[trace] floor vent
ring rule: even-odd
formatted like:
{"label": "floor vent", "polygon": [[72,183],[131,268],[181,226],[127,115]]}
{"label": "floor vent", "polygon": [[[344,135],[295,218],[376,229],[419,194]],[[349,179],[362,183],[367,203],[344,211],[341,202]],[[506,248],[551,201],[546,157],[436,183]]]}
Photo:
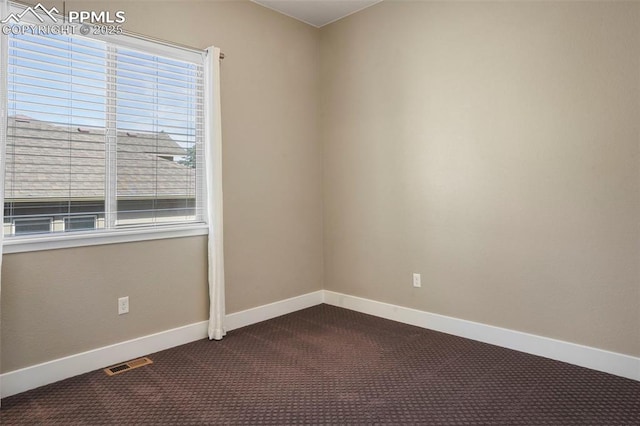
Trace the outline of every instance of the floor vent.
{"label": "floor vent", "polygon": [[104,370],[107,375],[112,376],[118,374],[140,367],[153,363],[153,361],[146,357],[139,358],[129,361],[106,368]]}

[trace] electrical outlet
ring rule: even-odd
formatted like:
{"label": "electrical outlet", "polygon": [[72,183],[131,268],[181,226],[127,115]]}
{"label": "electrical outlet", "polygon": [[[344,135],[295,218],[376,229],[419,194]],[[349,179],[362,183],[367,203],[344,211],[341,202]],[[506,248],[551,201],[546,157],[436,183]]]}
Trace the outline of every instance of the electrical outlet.
{"label": "electrical outlet", "polygon": [[420,286],[421,288],[421,275],[418,273],[413,273],[413,287],[419,288]]}
{"label": "electrical outlet", "polygon": [[118,314],[120,315],[125,314],[129,312],[129,298],[127,295],[126,297],[122,297],[118,299]]}

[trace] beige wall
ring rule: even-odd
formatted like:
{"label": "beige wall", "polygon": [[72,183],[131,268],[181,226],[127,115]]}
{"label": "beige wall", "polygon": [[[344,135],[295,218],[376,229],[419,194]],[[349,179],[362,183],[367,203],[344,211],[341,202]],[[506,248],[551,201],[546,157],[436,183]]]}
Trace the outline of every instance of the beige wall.
{"label": "beige wall", "polygon": [[[208,297],[204,289],[207,270],[206,258],[200,254],[206,250],[206,236],[152,241],[4,255],[2,282],[2,367],[4,372],[142,336],[205,320],[208,314]],[[117,298],[129,295],[131,312],[120,317],[117,313]]]}
{"label": "beige wall", "polygon": [[[640,3],[528,2],[385,2],[321,29],[321,124],[324,153],[324,241],[326,289],[637,356],[640,352],[640,172],[639,163],[640,123]],[[422,273],[422,289],[411,288],[411,272]]]}
{"label": "beige wall", "polygon": [[[322,240],[321,153],[318,137],[318,30],[247,1],[223,2],[66,2],[67,9],[120,9],[126,12],[128,30],[201,48],[212,44],[221,47],[227,58],[222,63],[222,73],[225,253],[227,313],[234,312],[322,289]],[[172,240],[6,255],[3,264],[1,325],[2,372],[8,371],[133,338],[207,319],[206,248],[203,237]],[[117,316],[117,297],[130,295],[131,312],[127,315]]]}

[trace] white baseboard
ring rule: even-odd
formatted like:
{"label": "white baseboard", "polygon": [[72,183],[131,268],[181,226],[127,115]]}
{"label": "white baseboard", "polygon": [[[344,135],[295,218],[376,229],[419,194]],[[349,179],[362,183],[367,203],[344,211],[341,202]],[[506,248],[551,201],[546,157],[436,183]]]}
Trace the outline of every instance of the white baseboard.
{"label": "white baseboard", "polygon": [[[225,328],[229,331],[313,306],[324,303],[404,323],[447,333],[569,363],[640,381],[640,358],[525,333],[398,306],[325,290],[314,292],[231,314],[225,317]],[[0,375],[0,396],[5,397],[131,359],[202,339],[207,337],[207,321],[196,323],[96,349],[9,372]]]}
{"label": "white baseboard", "polygon": [[280,316],[323,303],[324,293],[323,289],[318,291],[287,299],[264,305],[227,315],[225,318],[225,329],[228,331],[243,327]]}
{"label": "white baseboard", "polygon": [[21,369],[5,373],[0,376],[0,393],[3,398],[48,384],[135,358],[201,339],[207,337],[207,328],[208,322],[204,321],[122,342],[54,360]]}
{"label": "white baseboard", "polygon": [[[145,355],[206,338],[208,322],[204,321],[92,350],[13,371],[0,375],[0,397],[6,397],[71,377],[82,374]],[[231,330],[293,312],[322,303],[323,295],[322,290],[231,314],[225,317],[225,330]]]}
{"label": "white baseboard", "polygon": [[526,333],[446,316],[348,295],[324,290],[324,303],[396,321],[479,341],[588,368],[631,379],[640,381],[640,358]]}

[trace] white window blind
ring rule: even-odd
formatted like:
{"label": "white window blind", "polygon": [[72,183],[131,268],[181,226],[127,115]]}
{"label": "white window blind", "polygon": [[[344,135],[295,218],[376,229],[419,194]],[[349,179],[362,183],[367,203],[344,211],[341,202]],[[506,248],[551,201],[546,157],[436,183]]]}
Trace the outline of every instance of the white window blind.
{"label": "white window blind", "polygon": [[[122,36],[93,39],[75,35],[8,35],[8,68],[5,76],[7,92],[4,229],[6,236],[80,232],[103,232],[125,228],[156,227],[203,222],[203,119],[203,61],[201,55],[192,55],[194,60],[184,60],[184,50],[159,45]],[[24,226],[35,222],[40,226]],[[50,219],[51,226],[43,226]]]}

